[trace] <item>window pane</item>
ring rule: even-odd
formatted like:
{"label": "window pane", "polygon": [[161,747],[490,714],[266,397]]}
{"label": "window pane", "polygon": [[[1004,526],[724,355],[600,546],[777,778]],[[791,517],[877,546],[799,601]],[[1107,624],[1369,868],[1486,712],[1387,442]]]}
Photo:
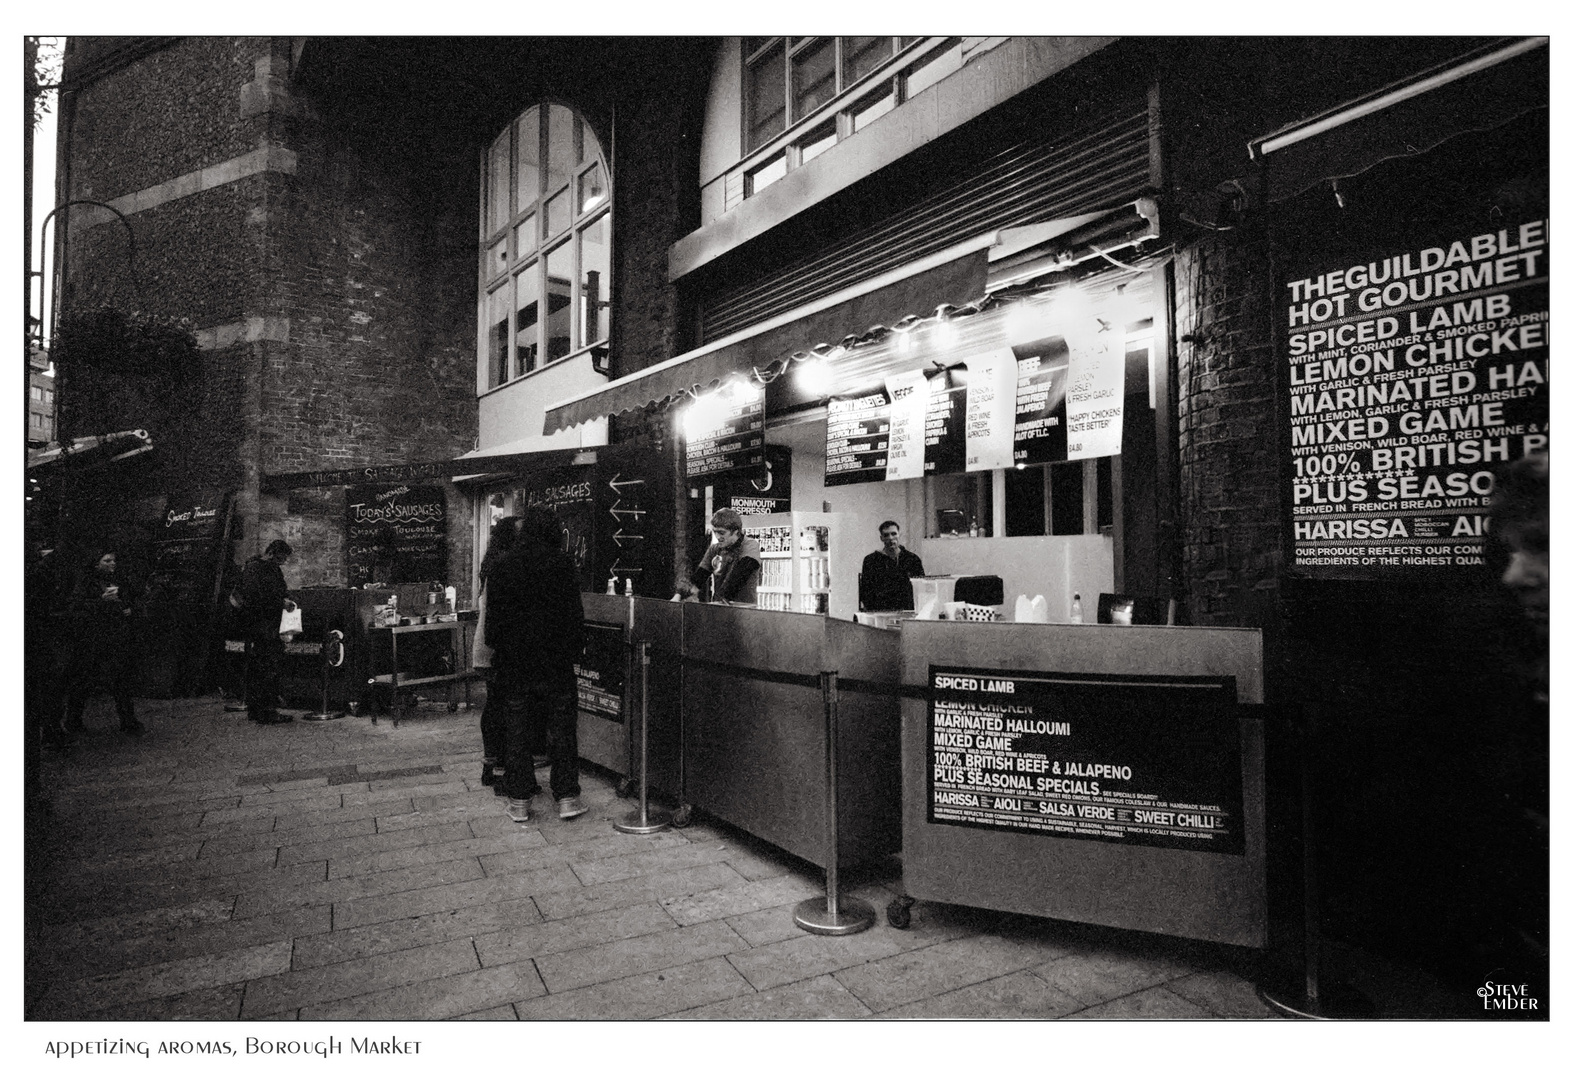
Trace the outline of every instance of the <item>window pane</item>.
{"label": "window pane", "polygon": [[582,161],[586,162],[599,160],[602,156],[600,145],[590,126],[585,121],[581,124],[582,146]]}
{"label": "window pane", "polygon": [[893,39],[889,37],[844,37],[843,44],[845,65],[843,83],[847,88],[868,74],[893,54]]}
{"label": "window pane", "polygon": [[536,216],[531,214],[522,221],[517,227],[515,237],[515,248],[516,256],[520,258],[534,251],[537,246],[536,227]]}
{"label": "window pane", "polygon": [[515,343],[517,360],[516,370],[519,375],[531,371],[537,366],[538,352],[538,267],[537,262],[516,278],[517,293]]}
{"label": "window pane", "polygon": [[791,115],[795,119],[803,118],[830,100],[836,94],[835,75],[835,39],[830,37],[818,40],[792,58],[793,109]]}
{"label": "window pane", "polygon": [[487,336],[487,350],[489,366],[488,386],[497,387],[507,380],[508,311],[510,287],[504,286],[489,295],[487,305],[487,324],[489,328]]}
{"label": "window pane", "polygon": [[957,70],[962,64],[962,53],[957,41],[946,50],[923,61],[922,65],[909,71],[906,82],[906,99],[913,97],[936,82]]}
{"label": "window pane", "polygon": [[800,150],[802,164],[811,160],[835,144],[837,137],[836,125],[829,124],[809,134],[796,144]]}
{"label": "window pane", "polygon": [[539,107],[534,107],[525,112],[518,123],[517,182],[517,209],[525,210],[539,199]]}
{"label": "window pane", "polygon": [[892,110],[895,104],[895,96],[891,82],[876,96],[863,102],[852,115],[852,131],[859,131],[874,120]]}
{"label": "window pane", "polygon": [[782,42],[748,67],[747,120],[748,149],[758,147],[785,129],[784,73],[784,50]]}
{"label": "window pane", "polygon": [[568,189],[560,192],[546,204],[544,223],[545,239],[558,235],[570,224],[572,217],[570,190]]}
{"label": "window pane", "polygon": [[579,181],[579,202],[578,209],[580,214],[585,214],[603,204],[608,194],[605,187],[602,168],[596,163],[584,172]]}
{"label": "window pane", "polygon": [[549,119],[547,173],[545,190],[547,194],[568,182],[576,162],[576,151],[573,127],[574,117],[570,110],[557,106],[550,106],[547,111]]}
{"label": "window pane", "polygon": [[571,351],[572,314],[571,310],[572,264],[572,246],[569,242],[546,255],[547,304],[545,317],[546,351],[545,362],[550,363],[563,357]]}
{"label": "window pane", "polygon": [[589,345],[608,337],[610,308],[608,291],[609,275],[609,216],[605,215],[581,232],[581,271],[580,290],[581,318],[579,340],[580,345]]}
{"label": "window pane", "polygon": [[489,158],[489,188],[490,198],[486,228],[487,234],[502,228],[510,216],[508,200],[510,189],[510,158],[511,150],[510,131],[506,131],[493,143]]}
{"label": "window pane", "polygon": [[754,195],[776,181],[783,178],[786,173],[786,164],[785,155],[781,153],[775,156],[769,161],[748,175],[749,185],[748,195]]}
{"label": "window pane", "polygon": [[488,252],[486,264],[486,278],[492,278],[502,273],[506,270],[508,263],[508,241],[504,239],[491,246]]}
{"label": "window pane", "polygon": [[743,40],[743,56],[750,56],[771,39],[768,37],[745,37]]}

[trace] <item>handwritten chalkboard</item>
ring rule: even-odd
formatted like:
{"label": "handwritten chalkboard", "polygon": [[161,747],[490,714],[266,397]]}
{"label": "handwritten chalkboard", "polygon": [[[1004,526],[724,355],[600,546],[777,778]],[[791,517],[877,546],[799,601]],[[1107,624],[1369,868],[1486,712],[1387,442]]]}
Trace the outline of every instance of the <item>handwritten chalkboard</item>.
{"label": "handwritten chalkboard", "polygon": [[223,492],[207,497],[181,495],[169,496],[164,513],[157,523],[152,544],[150,593],[156,593],[162,602],[199,605],[212,603],[215,575],[225,552],[220,550],[224,541],[229,493]]}
{"label": "handwritten chalkboard", "polygon": [[424,581],[446,581],[448,573],[446,494],[442,487],[387,484],[350,486],[346,490],[346,568],[350,588],[372,582],[401,583]]}

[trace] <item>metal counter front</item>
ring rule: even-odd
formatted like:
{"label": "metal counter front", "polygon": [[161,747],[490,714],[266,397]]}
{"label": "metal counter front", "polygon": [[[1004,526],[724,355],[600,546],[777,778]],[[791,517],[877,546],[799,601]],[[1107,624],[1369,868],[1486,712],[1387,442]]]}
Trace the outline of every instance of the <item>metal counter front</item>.
{"label": "metal counter front", "polygon": [[[836,671],[841,678],[894,684],[899,670],[899,633],[822,616],[716,605],[684,604],[684,648],[689,659],[682,698],[686,791],[691,804],[819,866],[825,865],[825,734],[823,694],[817,682],[820,671]],[[844,690],[839,697],[837,816],[841,865],[851,865],[899,850],[899,711],[894,698]],[[810,685],[792,685],[749,676],[733,669],[792,673]]]}
{"label": "metal counter front", "polygon": [[640,696],[637,679],[641,677],[623,643],[628,640],[649,642],[651,653],[648,700],[650,716],[649,787],[672,799],[680,794],[679,754],[681,675],[678,658],[682,647],[682,605],[645,598],[584,592],[582,598],[590,640],[599,637],[607,639],[598,651],[602,663],[610,649],[609,637],[619,630],[623,640],[618,672],[600,671],[600,681],[620,683],[619,716],[610,717],[611,709],[586,707],[592,679],[579,670],[578,740],[580,757],[630,778],[635,768],[634,731],[628,720],[635,716]]}
{"label": "metal counter front", "polygon": [[903,683],[930,688],[930,702],[906,698],[903,705],[903,883],[910,897],[1255,947],[1266,945],[1263,721],[1244,707],[1262,704],[1262,633],[1246,629],[906,621],[902,625]]}

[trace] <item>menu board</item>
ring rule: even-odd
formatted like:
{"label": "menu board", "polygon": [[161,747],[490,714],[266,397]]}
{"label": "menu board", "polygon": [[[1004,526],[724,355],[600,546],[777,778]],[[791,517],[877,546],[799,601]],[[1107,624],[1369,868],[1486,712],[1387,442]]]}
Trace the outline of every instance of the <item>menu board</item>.
{"label": "menu board", "polygon": [[545,507],[555,513],[562,527],[564,549],[571,559],[582,590],[593,591],[592,566],[596,521],[595,507],[596,501],[595,464],[584,464],[559,468],[530,476],[526,485],[525,502],[526,507]]}
{"label": "menu board", "polygon": [[684,442],[684,476],[693,479],[731,472],[742,472],[750,476],[761,472],[764,464],[764,404],[762,399],[741,404],[718,404],[711,398],[694,406],[707,419],[693,420],[689,414],[687,436]]}
{"label": "menu board", "polygon": [[436,485],[411,487],[404,484],[354,485],[346,488],[346,511],[345,560],[349,588],[373,582],[398,583],[447,580],[448,573],[445,489]]}
{"label": "menu board", "polygon": [[170,498],[160,522],[151,552],[152,572],[165,601],[193,604],[212,604],[215,575],[226,553],[222,551],[228,494],[221,493],[206,499]]}
{"label": "menu board", "polygon": [[1067,397],[1069,354],[1066,339],[1052,336],[1038,346],[1039,355],[1020,359],[1017,366],[1013,446],[1014,465],[1037,465],[1067,460]]}
{"label": "menu board", "polygon": [[1022,672],[932,665],[929,670],[926,812],[929,823],[1155,847],[1237,854],[1244,853],[1241,752],[1234,677],[1160,677]]}
{"label": "menu board", "polygon": [[1289,497],[1293,566],[1311,573],[1406,571],[1429,575],[1483,565],[1488,500],[1496,471],[1528,453],[1548,449],[1548,227],[1545,219],[1504,224],[1494,230],[1438,232],[1432,245],[1373,251],[1329,265],[1305,259],[1283,269],[1276,303],[1289,434]]}
{"label": "menu board", "polygon": [[884,380],[889,399],[889,436],[886,480],[916,479],[924,475],[926,406],[930,390],[924,372],[918,370],[890,376]]}
{"label": "menu board", "polygon": [[625,660],[624,629],[618,625],[585,622],[582,654],[575,665],[578,709],[619,723],[623,722],[622,695],[625,678]]}
{"label": "menu board", "polygon": [[1013,425],[1017,379],[1017,363],[1011,348],[1004,347],[965,358],[969,377],[965,419],[966,471],[986,471],[1010,467],[1013,463]]}
{"label": "menu board", "polygon": [[885,480],[887,476],[889,432],[889,398],[885,390],[880,390],[863,396],[829,399],[824,484],[830,486]]}
{"label": "menu board", "polygon": [[944,372],[929,381],[925,425],[926,439],[924,469],[927,475],[960,473],[965,471],[965,422],[967,403],[967,387],[956,384],[952,374]]}
{"label": "menu board", "polygon": [[1067,438],[1067,460],[1078,460],[1118,455],[1121,451],[1126,363],[1125,335],[1119,319],[1102,319],[1092,315],[1085,323],[1079,324],[1067,336],[1070,352],[1066,406]]}

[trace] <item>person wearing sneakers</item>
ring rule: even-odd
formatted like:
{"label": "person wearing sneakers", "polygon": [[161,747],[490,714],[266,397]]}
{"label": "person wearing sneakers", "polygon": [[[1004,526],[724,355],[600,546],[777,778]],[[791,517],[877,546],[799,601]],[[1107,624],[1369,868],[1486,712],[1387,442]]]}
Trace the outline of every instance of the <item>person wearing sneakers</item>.
{"label": "person wearing sneakers", "polygon": [[250,720],[260,724],[275,724],[293,721],[292,714],[279,714],[278,705],[284,648],[278,632],[283,610],[293,610],[296,604],[288,598],[282,567],[292,555],[292,547],[279,538],[271,542],[262,555],[252,557],[244,566],[237,595],[240,602],[238,615],[244,626],[247,645],[246,704]]}
{"label": "person wearing sneakers", "polygon": [[494,565],[487,579],[486,642],[493,651],[492,663],[505,704],[506,726],[504,775],[498,779],[511,818],[520,824],[529,820],[532,799],[541,790],[534,773],[529,734],[531,720],[542,717],[548,744],[551,788],[561,820],[576,818],[587,811],[580,798],[576,728],[577,721],[575,664],[582,650],[584,613],[574,564],[562,549],[563,530],[557,515],[547,507],[531,507],[524,511],[513,548]]}
{"label": "person wearing sneakers", "polygon": [[131,690],[135,677],[134,641],[130,630],[131,598],[117,571],[116,552],[104,551],[90,562],[74,586],[69,603],[71,638],[66,677],[67,692],[66,731],[81,732],[88,690],[98,672],[102,671],[114,700],[122,732],[138,736],[145,730],[135,714]]}
{"label": "person wearing sneakers", "polygon": [[479,569],[478,621],[476,625],[472,667],[482,672],[485,680],[486,696],[480,721],[483,752],[481,783],[500,794],[502,790],[497,782],[505,771],[505,716],[501,691],[497,684],[493,661],[494,653],[486,641],[488,599],[486,589],[491,570],[511,548],[515,541],[519,519],[508,515],[495,522],[490,529],[489,541]]}

